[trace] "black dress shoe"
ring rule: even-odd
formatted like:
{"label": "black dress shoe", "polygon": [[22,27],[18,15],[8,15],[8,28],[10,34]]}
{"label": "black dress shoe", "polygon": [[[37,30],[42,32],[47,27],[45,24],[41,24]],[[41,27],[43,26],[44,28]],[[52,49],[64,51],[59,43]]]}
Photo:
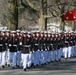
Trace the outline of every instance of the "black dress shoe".
{"label": "black dress shoe", "polygon": [[36,66],[38,67],[40,65],[37,64]]}
{"label": "black dress shoe", "polygon": [[54,63],[54,61],[52,61],[50,62]]}
{"label": "black dress shoe", "polygon": [[56,59],[55,62],[58,62]]}
{"label": "black dress shoe", "polygon": [[10,64],[6,65],[9,67],[10,67]]}
{"label": "black dress shoe", "polygon": [[27,69],[30,69],[30,67],[27,67]]}
{"label": "black dress shoe", "polygon": [[50,64],[50,62],[47,63]]}
{"label": "black dress shoe", "polygon": [[2,64],[2,68],[5,68],[4,64],[3,66]]}
{"label": "black dress shoe", "polygon": [[58,60],[61,61],[61,59]]}
{"label": "black dress shoe", "polygon": [[67,58],[64,59],[67,60]]}
{"label": "black dress shoe", "polygon": [[12,69],[15,69],[15,67],[12,67]]}
{"label": "black dress shoe", "polygon": [[26,68],[23,70],[26,71]]}
{"label": "black dress shoe", "polygon": [[32,63],[31,66],[32,67],[35,65]]}
{"label": "black dress shoe", "polygon": [[33,67],[36,68],[36,66]]}
{"label": "black dress shoe", "polygon": [[17,65],[17,68],[19,68],[19,65]]}
{"label": "black dress shoe", "polygon": [[44,64],[41,64],[42,67]]}
{"label": "black dress shoe", "polygon": [[43,64],[46,65],[46,63]]}

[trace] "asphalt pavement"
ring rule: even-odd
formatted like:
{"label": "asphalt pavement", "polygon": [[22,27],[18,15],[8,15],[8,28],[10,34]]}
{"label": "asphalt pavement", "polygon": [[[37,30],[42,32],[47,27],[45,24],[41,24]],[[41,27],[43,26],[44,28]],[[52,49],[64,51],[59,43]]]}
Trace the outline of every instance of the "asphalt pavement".
{"label": "asphalt pavement", "polygon": [[7,67],[3,68],[0,67],[0,75],[76,75],[76,57],[68,59],[66,59],[62,58],[61,61],[47,64],[48,65],[40,66],[36,68],[27,69],[27,71],[23,71],[23,69],[21,68],[17,69],[19,68],[13,69],[11,67]]}

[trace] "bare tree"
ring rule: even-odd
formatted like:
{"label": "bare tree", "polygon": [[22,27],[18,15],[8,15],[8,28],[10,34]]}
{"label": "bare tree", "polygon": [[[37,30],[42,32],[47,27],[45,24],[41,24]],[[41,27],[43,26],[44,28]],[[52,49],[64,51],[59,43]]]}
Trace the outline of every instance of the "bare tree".
{"label": "bare tree", "polygon": [[33,12],[34,11],[35,11],[39,17],[39,20],[37,21],[39,26],[39,29],[42,30],[47,30],[47,18],[45,17],[47,14],[47,0],[36,0],[38,1],[34,0],[37,2],[39,2],[40,7],[38,9],[38,5],[37,7],[31,0],[21,0],[22,7],[23,6],[26,8],[31,8]]}
{"label": "bare tree", "polygon": [[[56,17],[62,18],[61,19],[61,27],[59,27],[63,30],[66,30],[64,29],[65,23],[65,21],[63,19],[64,14],[69,10],[74,10],[75,8],[76,1],[75,0],[71,1],[73,0],[8,0],[8,9],[9,15],[7,16],[8,20],[8,29],[14,30],[18,29],[18,18],[19,14],[23,12],[24,10],[24,9],[28,8],[27,9],[31,10],[31,13],[34,13],[32,12],[36,13],[36,16],[38,16],[38,20],[34,18],[28,18],[28,20],[33,20],[37,23],[38,23],[40,31],[41,30],[47,30],[47,18]],[[74,29],[74,24],[73,26],[73,31]],[[18,6],[19,1],[20,3]],[[50,12],[50,14],[47,13]],[[23,10],[21,10],[22,8]]]}
{"label": "bare tree", "polygon": [[[54,0],[51,2],[53,3],[49,5],[48,8],[53,17],[60,17],[61,19],[61,24],[60,28],[63,30],[65,30],[65,22],[63,18],[65,13],[68,11],[70,11],[74,10],[76,5],[76,1],[75,0],[71,1],[73,0]],[[75,26],[74,27],[74,23],[72,23],[73,25],[72,26],[72,30],[74,30]],[[50,1],[51,0],[49,0],[49,1]]]}
{"label": "bare tree", "polygon": [[7,15],[8,23],[8,29],[13,30],[19,29],[18,28],[18,11],[17,0],[8,0],[8,17]]}

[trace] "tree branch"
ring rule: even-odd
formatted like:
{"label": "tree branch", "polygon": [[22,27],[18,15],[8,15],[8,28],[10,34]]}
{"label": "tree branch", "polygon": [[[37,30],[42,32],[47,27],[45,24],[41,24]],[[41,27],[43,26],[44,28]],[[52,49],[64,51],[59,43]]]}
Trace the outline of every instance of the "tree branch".
{"label": "tree branch", "polygon": [[53,4],[46,7],[49,8],[53,6],[65,5],[68,5],[69,3],[68,1],[67,3],[63,3]]}
{"label": "tree branch", "polygon": [[[23,2],[23,0],[20,0],[21,1],[21,5],[26,8],[25,8],[30,9],[31,12],[33,12],[33,13],[35,12],[38,16],[39,17],[39,14],[38,14],[39,13],[39,10],[37,10],[37,8],[34,6],[34,8],[29,5],[29,3],[32,4],[31,2],[28,0],[25,1],[26,3]],[[29,2],[29,3],[28,2]],[[33,5],[32,6],[33,6]]]}
{"label": "tree branch", "polygon": [[65,14],[67,11],[65,11],[65,12],[57,16],[51,17],[53,16],[48,15],[44,17],[46,18],[50,18],[59,17]]}
{"label": "tree branch", "polygon": [[21,5],[25,7],[25,8],[29,8],[30,7],[21,0],[19,1],[21,1]]}
{"label": "tree branch", "polygon": [[29,1],[31,0],[26,0],[24,1],[28,4],[27,5],[22,1],[24,0],[21,0],[21,4],[25,7],[30,7],[32,9],[36,11],[39,11],[36,7],[32,2]]}

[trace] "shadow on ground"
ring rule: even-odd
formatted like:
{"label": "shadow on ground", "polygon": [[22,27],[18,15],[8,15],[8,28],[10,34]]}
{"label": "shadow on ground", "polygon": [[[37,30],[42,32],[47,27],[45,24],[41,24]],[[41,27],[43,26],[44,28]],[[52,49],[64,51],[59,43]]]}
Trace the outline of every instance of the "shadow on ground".
{"label": "shadow on ground", "polygon": [[[61,61],[52,63],[42,66],[36,67],[38,68],[32,68],[28,70],[31,71],[49,71],[58,70],[56,71],[61,70],[72,70],[76,72],[76,58],[66,59],[68,60],[66,60],[62,58]],[[10,67],[6,67],[4,68],[0,68],[0,71],[5,70],[9,70],[9,71],[13,69]],[[19,69],[23,69],[21,68],[23,67],[19,68]],[[16,69],[18,69],[17,67]],[[13,70],[15,70],[14,68]]]}

